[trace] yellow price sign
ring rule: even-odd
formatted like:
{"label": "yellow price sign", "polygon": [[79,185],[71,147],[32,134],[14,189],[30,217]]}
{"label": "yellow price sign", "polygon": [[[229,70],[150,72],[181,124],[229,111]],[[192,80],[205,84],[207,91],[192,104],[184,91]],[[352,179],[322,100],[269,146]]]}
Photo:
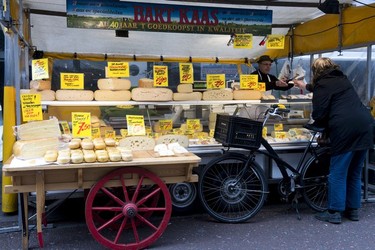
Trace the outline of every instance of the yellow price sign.
{"label": "yellow price sign", "polygon": [[272,35],[268,35],[267,38],[266,45],[267,49],[284,49],[285,40],[285,36],[283,35],[279,35],[276,34]]}
{"label": "yellow price sign", "polygon": [[225,74],[208,74],[206,75],[207,83],[207,89],[220,89],[225,88]]}
{"label": "yellow price sign", "polygon": [[167,87],[168,85],[168,66],[166,66],[154,65],[153,68],[154,82],[154,86],[157,87]]}
{"label": "yellow price sign", "polygon": [[240,89],[250,89],[257,90],[258,88],[258,75],[240,75]]}
{"label": "yellow price sign", "polygon": [[23,121],[32,121],[43,120],[42,110],[41,101],[41,95],[39,94],[21,94],[20,98],[21,100],[21,108]]}
{"label": "yellow price sign", "polygon": [[45,79],[49,78],[49,77],[48,58],[41,58],[43,59],[38,59],[32,60],[32,79],[35,80]]}
{"label": "yellow price sign", "polygon": [[261,91],[266,91],[266,86],[265,82],[258,82],[258,90]]}
{"label": "yellow price sign", "polygon": [[236,34],[235,38],[234,39],[233,46],[234,48],[243,49],[250,49],[252,48],[253,40],[253,35],[251,34]]}
{"label": "yellow price sign", "polygon": [[187,119],[186,122],[188,131],[189,130],[194,130],[194,131],[199,129],[200,127],[200,119]]}
{"label": "yellow price sign", "polygon": [[92,128],[91,131],[91,135],[92,133],[91,138],[95,139],[93,138],[100,138],[101,136],[100,128],[96,127],[97,128]]}
{"label": "yellow price sign", "polygon": [[84,89],[84,74],[82,73],[60,73],[60,77],[61,89]]}
{"label": "yellow price sign", "polygon": [[193,64],[191,63],[180,63],[179,65],[180,83],[187,83],[191,84],[194,83],[194,77],[193,68]]}
{"label": "yellow price sign", "polygon": [[283,124],[281,123],[276,123],[278,124],[274,124],[274,130],[277,131],[282,131],[283,129]]}
{"label": "yellow price sign", "polygon": [[275,138],[280,139],[285,139],[287,136],[285,131],[276,131],[275,134]]}
{"label": "yellow price sign", "polygon": [[105,130],[105,138],[115,138],[116,137],[116,133],[115,130]]}
{"label": "yellow price sign", "polygon": [[267,137],[267,133],[268,133],[267,127],[263,127],[262,132],[262,137],[265,138]]}
{"label": "yellow price sign", "polygon": [[72,131],[73,137],[78,137],[83,138],[87,137],[89,138],[92,136],[91,131],[91,113],[89,112],[72,112]]}
{"label": "yellow price sign", "polygon": [[146,133],[146,131],[144,121],[144,117],[139,115],[126,115],[127,125],[128,134],[131,135],[145,135]]}
{"label": "yellow price sign", "polygon": [[160,128],[161,130],[168,131],[173,129],[173,121],[171,120],[159,120]]}
{"label": "yellow price sign", "polygon": [[120,133],[121,137],[125,138],[128,134],[128,133],[127,129],[120,129]]}
{"label": "yellow price sign", "polygon": [[129,77],[129,63],[127,62],[108,62],[107,65],[107,77]]}

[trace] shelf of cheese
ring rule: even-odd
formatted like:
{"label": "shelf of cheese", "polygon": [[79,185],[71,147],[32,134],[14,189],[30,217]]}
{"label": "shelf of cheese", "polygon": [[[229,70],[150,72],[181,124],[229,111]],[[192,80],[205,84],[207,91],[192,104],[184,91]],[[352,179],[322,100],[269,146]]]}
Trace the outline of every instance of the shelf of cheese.
{"label": "shelf of cheese", "polygon": [[277,102],[269,103],[265,102],[261,102],[261,100],[212,100],[208,101],[204,100],[200,100],[192,101],[194,100],[184,101],[177,101],[155,102],[146,101],[148,102],[141,101],[143,102],[137,101],[41,101],[42,106],[107,106],[130,105],[158,105],[162,106],[175,105],[226,105],[241,104],[245,105],[258,104],[273,104],[277,103],[284,104],[307,104],[312,102],[309,100],[294,102],[291,103],[287,100],[281,99]]}

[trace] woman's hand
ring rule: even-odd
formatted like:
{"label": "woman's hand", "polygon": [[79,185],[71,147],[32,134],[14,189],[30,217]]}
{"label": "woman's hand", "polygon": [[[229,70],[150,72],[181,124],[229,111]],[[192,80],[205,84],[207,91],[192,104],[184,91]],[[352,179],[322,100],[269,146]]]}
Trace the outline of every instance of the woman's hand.
{"label": "woman's hand", "polygon": [[301,89],[306,89],[306,85],[304,81],[302,80],[298,80],[294,79],[293,82],[295,87],[297,87]]}

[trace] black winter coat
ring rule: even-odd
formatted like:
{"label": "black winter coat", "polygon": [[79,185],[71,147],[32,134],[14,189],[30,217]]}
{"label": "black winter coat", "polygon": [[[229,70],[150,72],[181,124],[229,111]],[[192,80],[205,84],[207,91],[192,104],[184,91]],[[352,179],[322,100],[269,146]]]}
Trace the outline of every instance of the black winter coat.
{"label": "black winter coat", "polygon": [[342,71],[336,69],[329,71],[317,78],[312,88],[310,88],[313,92],[313,100],[312,98],[313,107],[312,118],[315,120],[314,125],[326,128],[330,138],[333,154],[339,154],[357,150],[369,149],[373,147],[372,130],[373,119],[368,109],[363,105],[351,83]]}

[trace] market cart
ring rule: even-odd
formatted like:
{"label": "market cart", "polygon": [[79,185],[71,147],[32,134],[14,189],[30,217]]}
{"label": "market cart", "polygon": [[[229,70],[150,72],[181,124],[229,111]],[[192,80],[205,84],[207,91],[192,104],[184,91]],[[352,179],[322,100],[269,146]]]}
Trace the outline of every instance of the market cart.
{"label": "market cart", "polygon": [[89,230],[94,238],[103,245],[112,249],[139,249],[147,247],[160,237],[166,228],[172,212],[172,205],[170,195],[166,184],[182,182],[198,182],[198,176],[192,173],[192,169],[197,166],[201,159],[192,153],[188,153],[180,156],[158,157],[154,151],[133,151],[133,161],[125,162],[119,162],[68,164],[59,165],[55,164],[43,165],[32,159],[19,165],[16,160],[9,160],[3,167],[4,175],[12,177],[12,184],[4,187],[6,193],[20,193],[22,197],[23,249],[28,249],[28,197],[30,192],[36,192],[36,216],[37,234],[40,247],[44,245],[42,233],[42,228],[46,191],[63,190],[90,189],[86,198],[85,211],[86,222]]}

